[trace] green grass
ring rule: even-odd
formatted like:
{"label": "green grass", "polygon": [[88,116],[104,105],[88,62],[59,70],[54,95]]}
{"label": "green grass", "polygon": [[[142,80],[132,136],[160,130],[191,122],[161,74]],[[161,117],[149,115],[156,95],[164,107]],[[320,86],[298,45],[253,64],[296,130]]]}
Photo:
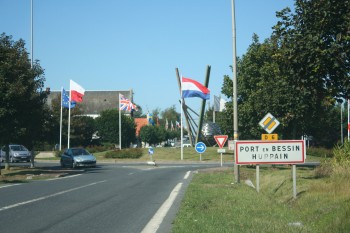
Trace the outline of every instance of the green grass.
{"label": "green grass", "polygon": [[291,172],[290,167],[279,166],[260,168],[260,193],[243,183],[249,178],[255,185],[255,169],[241,167],[241,184],[233,184],[233,169],[219,170],[195,174],[191,183],[188,188],[174,223],[173,232],[258,232],[350,232],[350,179],[333,177],[329,178],[315,179],[313,170],[308,168],[297,168],[297,198],[293,199]]}

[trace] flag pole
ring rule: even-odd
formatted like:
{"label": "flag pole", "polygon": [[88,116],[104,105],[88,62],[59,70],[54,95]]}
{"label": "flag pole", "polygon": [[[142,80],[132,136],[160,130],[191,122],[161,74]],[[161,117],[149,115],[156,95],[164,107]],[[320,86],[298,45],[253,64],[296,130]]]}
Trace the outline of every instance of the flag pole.
{"label": "flag pole", "polygon": [[181,98],[181,140],[180,138],[181,142],[180,144],[181,148],[181,160],[183,160],[183,102],[182,87],[183,86],[182,83],[182,74],[181,76],[181,84],[180,88]]}
{"label": "flag pole", "polygon": [[33,68],[33,25],[34,27],[33,22],[33,0],[31,0],[31,68]]}
{"label": "flag pole", "polygon": [[119,95],[119,148],[121,151],[121,116],[120,101],[120,93]]}
{"label": "flag pole", "polygon": [[60,117],[60,131],[59,146],[59,150],[63,149],[62,148],[61,146],[62,144],[62,119],[63,105],[62,107],[63,103],[63,87],[61,87],[61,102]]}
{"label": "flag pole", "polygon": [[67,148],[70,148],[70,128],[71,112],[71,88],[70,86],[69,97],[69,103],[68,107],[69,106],[68,121],[68,137]]}
{"label": "flag pole", "polygon": [[350,138],[350,126],[349,128],[350,122],[350,99],[348,99],[348,142]]}

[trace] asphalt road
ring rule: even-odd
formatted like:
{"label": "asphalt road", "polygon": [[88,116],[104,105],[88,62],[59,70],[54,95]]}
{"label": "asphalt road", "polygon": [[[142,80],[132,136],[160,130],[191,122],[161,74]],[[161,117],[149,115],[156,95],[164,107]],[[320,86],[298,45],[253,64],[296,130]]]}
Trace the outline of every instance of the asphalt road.
{"label": "asphalt road", "polygon": [[[43,232],[47,233],[78,232],[105,232],[131,233],[142,232],[143,228],[147,233],[156,231],[148,229],[158,229],[158,232],[170,232],[172,222],[178,209],[185,190],[191,179],[192,172],[202,168],[220,166],[216,164],[181,164],[177,165],[165,164],[156,167],[142,164],[103,164],[95,168],[83,170],[75,175],[50,180],[34,181],[27,183],[0,187],[0,233]],[[170,204],[170,209],[165,211],[162,205],[171,198],[175,201]]]}

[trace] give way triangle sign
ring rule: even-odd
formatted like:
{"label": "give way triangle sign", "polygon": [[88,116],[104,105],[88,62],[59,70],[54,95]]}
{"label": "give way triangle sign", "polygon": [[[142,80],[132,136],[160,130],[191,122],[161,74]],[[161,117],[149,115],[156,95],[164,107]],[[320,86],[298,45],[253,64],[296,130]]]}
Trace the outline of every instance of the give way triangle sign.
{"label": "give way triangle sign", "polygon": [[215,140],[220,148],[222,148],[227,140],[228,136],[229,135],[216,135],[214,136]]}

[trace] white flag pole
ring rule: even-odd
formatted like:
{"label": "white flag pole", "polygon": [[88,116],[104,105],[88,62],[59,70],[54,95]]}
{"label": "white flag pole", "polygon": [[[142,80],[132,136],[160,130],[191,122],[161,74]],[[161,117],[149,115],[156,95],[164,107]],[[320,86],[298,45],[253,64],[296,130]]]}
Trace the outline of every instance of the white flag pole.
{"label": "white flag pole", "polygon": [[67,148],[70,148],[70,120],[71,116],[70,118],[71,114],[71,88],[70,86],[69,97],[69,106],[68,104],[69,108],[68,121],[68,137]]}
{"label": "white flag pole", "polygon": [[60,131],[59,146],[59,150],[63,149],[62,148],[62,118],[63,106],[62,108],[63,102],[63,87],[61,87],[61,102],[60,117]]}
{"label": "white flag pole", "polygon": [[121,151],[121,114],[120,103],[121,97],[120,99],[121,95],[119,93],[119,148]]}
{"label": "white flag pole", "polygon": [[182,86],[183,86],[182,81],[182,75],[180,76],[181,78],[181,85],[180,89],[181,97],[181,144],[180,142],[181,150],[181,160],[183,160],[183,101]]}
{"label": "white flag pole", "polygon": [[348,99],[348,142],[350,138],[350,136],[349,132],[350,132],[349,126],[350,122],[350,99]]}

